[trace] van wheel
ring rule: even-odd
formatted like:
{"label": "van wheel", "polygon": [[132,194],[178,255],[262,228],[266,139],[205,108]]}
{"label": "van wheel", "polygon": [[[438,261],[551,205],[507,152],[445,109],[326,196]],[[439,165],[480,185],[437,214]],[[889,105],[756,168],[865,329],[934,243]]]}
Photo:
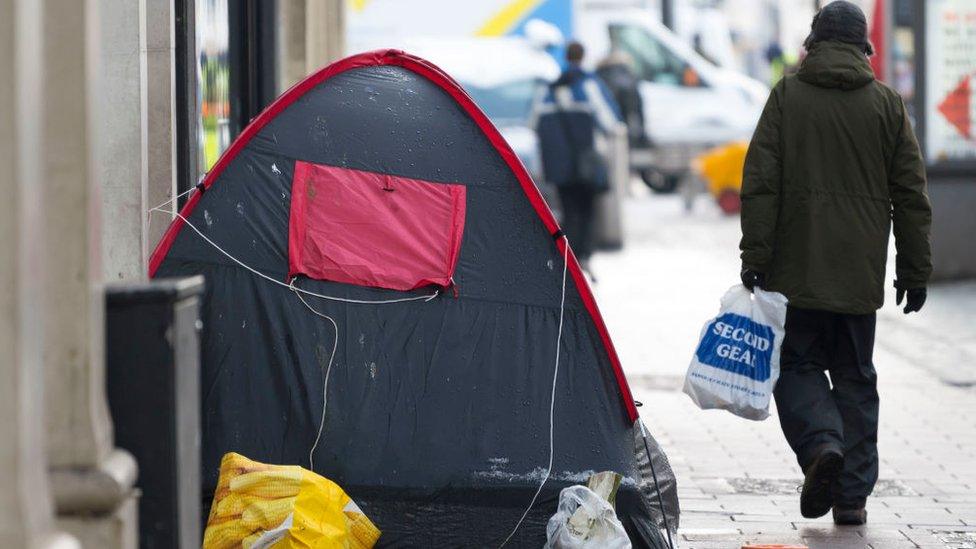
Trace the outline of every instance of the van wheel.
{"label": "van wheel", "polygon": [[664,174],[655,170],[643,170],[640,175],[645,184],[653,191],[660,194],[666,194],[673,193],[676,189],[681,179],[681,175],[669,174]]}

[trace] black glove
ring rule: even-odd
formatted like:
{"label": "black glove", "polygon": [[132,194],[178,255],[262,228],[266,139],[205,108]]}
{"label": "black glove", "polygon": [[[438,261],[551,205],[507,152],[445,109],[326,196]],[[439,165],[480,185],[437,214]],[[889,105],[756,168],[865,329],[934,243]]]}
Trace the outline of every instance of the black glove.
{"label": "black glove", "polygon": [[907,300],[903,312],[907,314],[920,311],[926,301],[927,295],[927,290],[925,287],[908,289],[896,288],[896,305],[900,305],[907,292]]}
{"label": "black glove", "polygon": [[765,281],[765,276],[763,273],[746,268],[743,268],[740,273],[740,277],[743,285],[751,292],[755,286],[763,289]]}

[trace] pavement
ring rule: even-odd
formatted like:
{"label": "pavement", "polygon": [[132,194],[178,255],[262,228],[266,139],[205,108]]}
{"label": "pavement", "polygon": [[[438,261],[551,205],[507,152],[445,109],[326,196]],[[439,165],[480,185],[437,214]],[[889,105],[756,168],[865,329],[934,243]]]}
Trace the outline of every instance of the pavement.
{"label": "pavement", "polygon": [[748,543],[805,545],[811,549],[976,548],[976,281],[936,284],[929,288],[929,300],[921,314],[905,316],[894,305],[893,289],[878,317],[875,359],[881,397],[880,481],[868,504],[868,526],[836,527],[828,517],[811,521],[800,516],[797,487],[801,484],[801,473],[781,433],[774,409],[770,418],[760,423],[742,419],[722,411],[700,411],[680,389],[702,325],[717,312],[720,297],[738,280],[739,217],[724,217],[705,195],[687,212],[677,196],[656,196],[638,189],[623,207],[627,243],[622,251],[597,254],[591,263],[598,280],[594,288],[645,421],[666,450],[677,475],[682,512],[677,547],[689,549],[736,548]]}

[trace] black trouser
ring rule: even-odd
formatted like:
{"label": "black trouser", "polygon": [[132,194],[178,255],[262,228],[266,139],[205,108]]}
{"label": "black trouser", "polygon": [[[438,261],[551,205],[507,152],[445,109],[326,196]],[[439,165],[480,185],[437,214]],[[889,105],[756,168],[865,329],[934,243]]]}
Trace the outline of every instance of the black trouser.
{"label": "black trouser", "polygon": [[587,260],[592,253],[594,207],[596,195],[588,185],[568,185],[557,187],[563,212],[562,227],[566,234],[574,253],[579,260]]}
{"label": "black trouser", "polygon": [[852,315],[787,307],[785,337],[781,350],[781,372],[774,393],[782,429],[804,471],[824,445],[834,446],[844,453],[844,467],[833,489],[834,504],[843,507],[861,507],[873,489],[878,476],[879,465],[877,447],[879,400],[876,385],[876,374],[872,360],[876,319],[875,314]]}

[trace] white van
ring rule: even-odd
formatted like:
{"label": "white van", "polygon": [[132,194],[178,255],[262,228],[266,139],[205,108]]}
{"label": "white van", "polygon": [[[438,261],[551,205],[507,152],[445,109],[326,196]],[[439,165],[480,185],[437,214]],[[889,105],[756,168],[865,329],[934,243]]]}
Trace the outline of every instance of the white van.
{"label": "white van", "polygon": [[632,151],[632,166],[639,171],[649,185],[659,190],[671,190],[687,171],[692,157],[707,148],[733,140],[749,140],[770,90],[767,86],[740,73],[719,67],[704,58],[654,18],[650,10],[639,8],[618,8],[593,2],[589,8],[578,12],[574,37],[587,47],[587,61],[592,68],[613,49],[624,52],[631,58],[636,76],[641,80],[639,87],[644,109],[645,130],[652,146],[650,151]]}
{"label": "white van", "polygon": [[[767,86],[732,70],[719,67],[695,53],[693,49],[658,21],[647,0],[548,0],[514,3],[509,0],[413,0],[370,0],[366,2],[354,2],[350,8],[347,29],[347,42],[351,53],[382,43],[395,44],[397,36],[426,37],[496,37],[531,34],[530,30],[547,27],[558,29],[555,40],[565,37],[581,41],[587,49],[586,62],[591,69],[614,48],[627,53],[641,82],[639,88],[643,104],[646,133],[651,145],[651,149],[631,151],[632,165],[654,189],[671,190],[688,170],[691,157],[712,146],[732,140],[750,138],[769,91]],[[554,40],[551,32],[544,36],[527,36],[537,47]],[[549,25],[532,25],[533,21],[543,21]]]}

